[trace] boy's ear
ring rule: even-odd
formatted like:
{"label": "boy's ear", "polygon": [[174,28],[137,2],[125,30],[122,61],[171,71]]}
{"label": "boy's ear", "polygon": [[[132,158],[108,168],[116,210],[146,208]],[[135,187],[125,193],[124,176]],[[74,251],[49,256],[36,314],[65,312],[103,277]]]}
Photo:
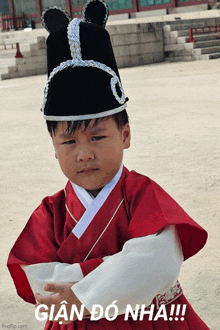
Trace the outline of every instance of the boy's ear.
{"label": "boy's ear", "polygon": [[124,149],[128,149],[130,147],[130,143],[131,137],[130,127],[129,123],[128,123],[124,125],[123,130],[123,135]]}
{"label": "boy's ear", "polygon": [[55,158],[58,159],[58,157],[56,153],[55,154]]}

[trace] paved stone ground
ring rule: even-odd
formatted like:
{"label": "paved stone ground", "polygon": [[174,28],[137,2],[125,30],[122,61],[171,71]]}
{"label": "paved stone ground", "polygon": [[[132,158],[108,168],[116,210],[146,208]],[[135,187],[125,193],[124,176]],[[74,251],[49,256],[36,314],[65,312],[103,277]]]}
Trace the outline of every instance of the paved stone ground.
{"label": "paved stone ground", "polygon": [[[175,198],[186,211],[209,232],[209,240],[204,249],[183,265],[180,278],[185,294],[197,312],[209,326],[211,330],[219,330],[220,318],[220,283],[219,278],[220,260],[219,256],[220,244],[219,236],[220,230],[220,207],[219,203],[220,189],[219,167],[220,133],[220,120],[219,116],[220,92],[219,72],[220,60],[151,65],[120,70],[125,91],[130,99],[128,108],[132,131],[132,147],[125,152],[125,164],[129,169],[133,169],[147,175],[156,181]],[[42,100],[42,91],[46,81],[46,76],[37,76],[0,82],[1,118],[1,157],[0,161],[1,171],[1,257],[1,308],[0,327],[4,328],[43,329],[43,324],[35,320],[33,307],[22,301],[17,295],[12,281],[5,265],[9,251],[25,224],[31,213],[39,204],[42,198],[63,188],[67,181],[60,170],[54,155],[53,147],[40,111]]]}

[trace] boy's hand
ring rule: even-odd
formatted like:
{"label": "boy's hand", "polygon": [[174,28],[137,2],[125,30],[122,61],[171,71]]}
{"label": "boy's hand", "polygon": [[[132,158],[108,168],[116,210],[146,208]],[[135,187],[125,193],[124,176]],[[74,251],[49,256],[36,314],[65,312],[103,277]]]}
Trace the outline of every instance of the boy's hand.
{"label": "boy's hand", "polygon": [[[69,320],[72,305],[76,305],[77,310],[80,311],[81,306],[82,304],[72,291],[71,288],[73,285],[73,283],[58,284],[55,283],[51,284],[47,284],[43,287],[45,291],[53,292],[54,293],[48,296],[43,296],[37,293],[36,292],[35,297],[38,303],[35,307],[39,306],[40,304],[44,304],[48,306],[48,315],[50,315],[51,305],[55,305],[53,313],[53,317],[55,318],[61,306],[61,302],[64,300],[67,302],[66,307],[67,314],[68,316],[68,320]],[[69,324],[77,319],[77,317],[74,312],[74,318],[70,321],[65,321],[63,317],[55,321],[56,322],[60,322],[60,321],[64,324]],[[90,313],[85,307],[84,310],[83,316],[90,315]],[[41,312],[45,312],[44,308],[43,307],[38,310]],[[54,319],[51,320],[54,321]]]}

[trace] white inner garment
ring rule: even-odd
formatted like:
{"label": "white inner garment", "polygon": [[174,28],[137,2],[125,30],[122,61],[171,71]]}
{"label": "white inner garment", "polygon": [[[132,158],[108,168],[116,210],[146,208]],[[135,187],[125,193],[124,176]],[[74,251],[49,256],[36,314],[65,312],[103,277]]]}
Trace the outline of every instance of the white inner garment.
{"label": "white inner garment", "polygon": [[72,182],[71,183],[71,184],[78,198],[82,204],[85,208],[86,210],[90,207],[92,203],[95,198],[95,197],[90,194],[83,188],[77,185]]}
{"label": "white inner garment", "polygon": [[108,197],[111,192],[114,188],[118,182],[121,176],[123,168],[123,164],[122,163],[119,170],[113,179],[107,184],[106,184],[95,198],[94,200],[91,200],[92,198],[86,190],[82,188],[80,189],[76,189],[75,191],[74,184],[73,188],[77,196],[86,209],[85,213],[83,215],[80,220],[77,224],[72,231],[74,235],[78,238],[80,238],[87,228],[93,219],[96,214],[102,206]]}

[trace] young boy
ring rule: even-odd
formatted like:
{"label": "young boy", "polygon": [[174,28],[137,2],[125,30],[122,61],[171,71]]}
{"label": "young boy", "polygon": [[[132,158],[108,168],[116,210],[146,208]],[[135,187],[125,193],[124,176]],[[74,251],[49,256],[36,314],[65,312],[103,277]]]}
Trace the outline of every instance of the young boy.
{"label": "young boy", "polygon": [[[69,23],[69,18],[56,8],[44,13],[44,24],[51,33],[47,40],[48,54],[48,72],[49,78],[44,93],[43,111],[61,169],[68,179],[65,189],[50,197],[46,197],[32,215],[23,231],[16,242],[9,256],[8,266],[20,296],[30,303],[46,304],[51,320],[46,323],[46,329],[150,329],[207,330],[208,328],[196,314],[184,296],[177,280],[182,262],[196,253],[204,246],[207,236],[205,230],[192,220],[168,194],[154,182],[148,178],[133,171],[129,172],[122,164],[123,152],[130,144],[130,131],[126,109],[126,99],[121,84],[109,37],[105,29],[96,24],[105,25],[107,18],[106,5],[97,0],[86,5],[82,23],[77,18]],[[110,321],[103,316],[99,321],[90,320],[90,314],[95,304],[101,305],[105,311],[115,300],[118,310],[118,317]],[[55,317],[63,301],[67,303],[68,319],[73,303],[80,310],[82,303],[85,307],[83,320],[69,321]],[[183,320],[170,317],[178,305],[186,306]],[[140,318],[125,317],[128,304],[135,313],[140,308]],[[161,305],[165,305],[167,317],[160,317],[154,320]],[[153,312],[151,319],[147,313],[150,308]],[[146,306],[145,315],[141,309],[142,305]]]}

